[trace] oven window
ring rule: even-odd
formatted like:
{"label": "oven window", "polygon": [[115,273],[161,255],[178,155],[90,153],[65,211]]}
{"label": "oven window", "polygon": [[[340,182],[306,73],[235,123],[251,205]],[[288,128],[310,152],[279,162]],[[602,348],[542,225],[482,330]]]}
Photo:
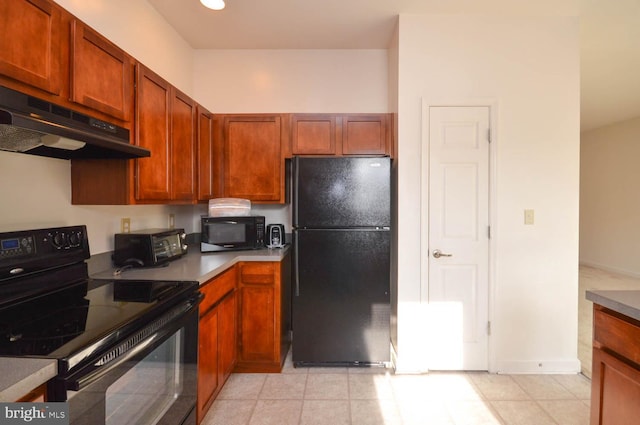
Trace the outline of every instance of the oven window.
{"label": "oven window", "polygon": [[242,243],[246,242],[246,225],[242,224],[220,223],[216,223],[214,224],[207,224],[209,233],[209,242],[215,244],[225,244]]}
{"label": "oven window", "polygon": [[147,425],[156,424],[176,400],[183,390],[183,381],[184,377],[181,347],[184,329],[181,329],[130,369],[122,376],[108,387],[106,394],[105,424],[112,425],[132,424]]}

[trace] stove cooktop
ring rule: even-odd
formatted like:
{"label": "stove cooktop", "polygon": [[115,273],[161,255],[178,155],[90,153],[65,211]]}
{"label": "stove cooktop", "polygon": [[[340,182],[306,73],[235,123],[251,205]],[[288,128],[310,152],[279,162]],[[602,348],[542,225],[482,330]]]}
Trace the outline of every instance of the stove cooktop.
{"label": "stove cooktop", "polygon": [[197,290],[198,282],[99,280],[88,279],[38,297],[0,308],[0,356],[29,356],[65,359],[102,340],[102,345],[108,345],[109,340],[121,339],[175,304],[176,300],[184,299]]}

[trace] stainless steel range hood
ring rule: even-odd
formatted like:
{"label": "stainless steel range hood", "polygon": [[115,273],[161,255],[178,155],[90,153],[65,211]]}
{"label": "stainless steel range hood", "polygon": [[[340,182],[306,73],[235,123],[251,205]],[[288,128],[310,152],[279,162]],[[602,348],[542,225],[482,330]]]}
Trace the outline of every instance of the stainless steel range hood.
{"label": "stainless steel range hood", "polygon": [[129,143],[129,130],[111,123],[105,122],[37,98],[0,86],[0,150],[16,152],[65,159],[124,159],[149,157],[151,151]]}

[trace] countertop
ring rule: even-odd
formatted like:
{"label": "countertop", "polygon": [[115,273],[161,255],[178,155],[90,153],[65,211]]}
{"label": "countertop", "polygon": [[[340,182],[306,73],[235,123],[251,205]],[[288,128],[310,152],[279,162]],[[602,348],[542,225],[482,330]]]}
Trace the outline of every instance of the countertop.
{"label": "countertop", "polygon": [[0,402],[14,402],[34,389],[56,376],[57,372],[57,361],[53,359],[0,357]]}
{"label": "countertop", "polygon": [[634,319],[640,320],[640,290],[597,290],[593,291],[589,290],[586,293],[586,298],[594,303]]}
{"label": "countertop", "polygon": [[[196,281],[202,284],[211,279],[236,263],[242,261],[281,261],[290,250],[290,244],[282,248],[223,252],[215,253],[201,253],[197,250],[193,250],[181,258],[170,262],[164,267],[131,269],[127,269],[114,276],[116,268],[110,265],[105,269],[90,275],[94,279]],[[15,401],[55,376],[57,372],[57,361],[48,359],[0,357],[0,402]]]}
{"label": "countertop", "polygon": [[91,278],[98,279],[133,280],[163,280],[186,281],[198,281],[201,285],[211,279],[236,263],[242,261],[281,261],[290,249],[290,245],[286,245],[284,248],[280,248],[239,251],[231,251],[212,253],[201,253],[197,250],[191,250],[181,258],[170,262],[165,266],[150,268],[129,268],[124,270],[119,274],[113,275],[117,268],[112,267],[97,273],[91,274]]}

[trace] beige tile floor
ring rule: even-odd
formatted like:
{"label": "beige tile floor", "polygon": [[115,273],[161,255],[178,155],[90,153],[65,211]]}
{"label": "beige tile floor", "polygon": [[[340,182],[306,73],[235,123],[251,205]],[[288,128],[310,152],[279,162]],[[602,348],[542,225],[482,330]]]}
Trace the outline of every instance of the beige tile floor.
{"label": "beige tile floor", "polygon": [[[289,358],[281,374],[233,374],[219,395],[203,422],[204,425],[437,425],[587,425],[589,421],[590,380],[582,375],[500,375],[477,372],[469,373],[432,373],[421,375],[396,375],[392,372],[378,369],[338,368],[294,368]],[[580,267],[579,331],[579,354],[584,374],[590,375],[591,350],[591,303],[584,299],[586,289],[615,289],[640,288],[640,280],[618,275],[589,267]]]}

